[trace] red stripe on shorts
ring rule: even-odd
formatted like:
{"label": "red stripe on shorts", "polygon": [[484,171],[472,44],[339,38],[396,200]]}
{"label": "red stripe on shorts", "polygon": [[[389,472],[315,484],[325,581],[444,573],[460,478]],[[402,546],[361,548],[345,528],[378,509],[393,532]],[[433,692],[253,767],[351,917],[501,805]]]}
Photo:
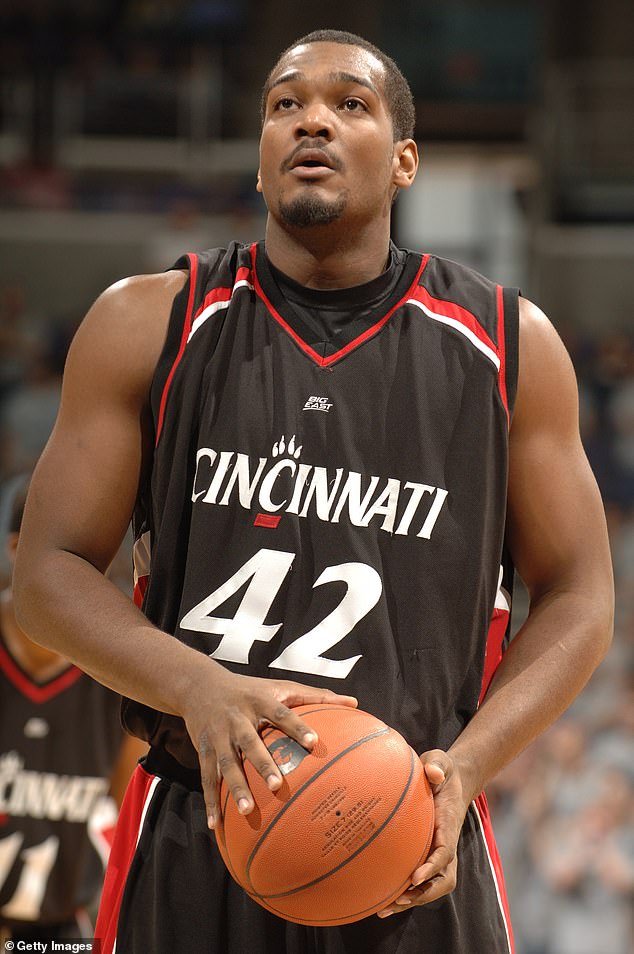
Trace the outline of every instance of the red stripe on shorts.
{"label": "red stripe on shorts", "polygon": [[112,954],[116,938],[120,908],[129,869],[135,853],[141,826],[152,794],[158,780],[156,776],[149,775],[141,766],[137,766],[128,786],[119,815],[106,873],[99,911],[95,928],[95,937],[101,940],[101,954]]}
{"label": "red stripe on shorts", "polygon": [[515,954],[515,948],[510,916],[508,900],[500,858],[494,836],[486,795],[482,793],[475,799],[474,804],[485,842],[488,859],[496,890],[501,916],[505,930],[509,954]]}

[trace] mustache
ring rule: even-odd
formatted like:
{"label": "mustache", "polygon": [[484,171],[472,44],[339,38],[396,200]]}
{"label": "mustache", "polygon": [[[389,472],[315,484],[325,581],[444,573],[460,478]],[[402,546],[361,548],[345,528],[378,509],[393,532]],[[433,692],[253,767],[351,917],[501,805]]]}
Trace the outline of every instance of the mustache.
{"label": "mustache", "polygon": [[315,152],[319,152],[324,157],[325,163],[335,171],[341,171],[343,166],[340,160],[333,154],[323,147],[321,141],[314,142],[310,140],[303,140],[298,144],[290,155],[285,159],[281,165],[281,171],[284,172],[290,170],[295,159],[298,154],[308,149]]}

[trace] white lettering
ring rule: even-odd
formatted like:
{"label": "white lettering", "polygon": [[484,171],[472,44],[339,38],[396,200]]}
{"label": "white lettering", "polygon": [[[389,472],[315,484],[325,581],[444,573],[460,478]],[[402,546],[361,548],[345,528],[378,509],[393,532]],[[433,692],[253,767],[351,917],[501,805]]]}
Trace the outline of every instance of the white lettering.
{"label": "white lettering", "polygon": [[297,466],[295,462],[287,459],[280,461],[274,465],[262,482],[259,494],[259,503],[261,508],[268,512],[275,512],[281,509],[287,502],[286,498],[278,504],[273,503],[270,495],[274,484],[281,472],[285,469],[289,469],[294,476]]}
{"label": "white lettering", "polygon": [[328,521],[331,508],[337,493],[343,472],[341,468],[337,469],[336,474],[331,491],[328,494],[328,474],[325,468],[315,466],[311,482],[304,501],[304,505],[300,517],[306,517],[311,500],[315,498],[317,514],[320,520]]}
{"label": "white lettering", "polygon": [[287,508],[287,513],[299,514],[299,508],[302,493],[309,475],[312,469],[312,465],[302,463],[299,466],[292,496],[289,504]]}
{"label": "white lettering", "polygon": [[[410,534],[417,516],[424,521],[416,536],[422,539],[430,539],[449,491],[431,485],[410,481],[405,482],[393,477],[367,476],[338,467],[333,473],[324,467],[297,462],[301,447],[294,454],[294,458],[285,457],[271,463],[268,458],[252,459],[246,454],[229,451],[219,452],[204,446],[197,451],[191,501],[228,506],[236,496],[244,510],[252,510],[255,499],[262,512],[274,514],[281,511],[304,518],[313,512],[321,521],[337,523],[345,516],[353,526],[368,527],[375,517],[383,518],[379,528],[385,532],[403,536]],[[8,783],[7,773],[0,764],[0,807],[3,789]],[[425,495],[430,495],[429,509],[425,517],[422,502]],[[310,401],[326,400],[312,395]],[[289,444],[289,453],[294,443],[294,437]],[[280,492],[282,487],[288,487],[287,493]],[[280,482],[283,472],[288,472],[285,478]]]}
{"label": "white lettering", "polygon": [[434,527],[444,503],[448,495],[447,491],[440,488],[436,488],[436,495],[423,526],[417,536],[426,539],[430,539]]}
{"label": "white lettering", "polygon": [[222,483],[226,475],[231,460],[234,456],[234,452],[223,451],[220,456],[220,460],[217,467],[210,485],[203,499],[203,503],[214,504],[217,502],[217,497]]}
{"label": "white lettering", "polygon": [[405,483],[405,489],[411,489],[413,492],[398,527],[395,532],[400,535],[406,535],[408,531],[420,502],[422,497],[426,493],[433,494],[435,489],[433,486],[411,482]]}
{"label": "white lettering", "polygon": [[386,486],[379,495],[375,501],[368,509],[364,515],[363,520],[363,525],[368,526],[370,521],[374,516],[382,514],[386,516],[381,528],[392,533],[396,516],[396,510],[398,503],[400,488],[400,481],[393,478],[389,478]]}
{"label": "white lettering", "polygon": [[236,461],[232,471],[223,496],[219,504],[223,506],[228,505],[231,493],[237,480],[240,504],[245,509],[250,509],[255,491],[267,462],[267,458],[260,458],[254,478],[250,481],[249,464],[249,456],[240,453],[236,454]]}
{"label": "white lettering", "polygon": [[205,493],[206,488],[199,491],[196,490],[198,473],[200,463],[203,458],[207,458],[212,466],[217,456],[217,451],[204,447],[198,450],[196,456],[196,468],[194,478],[192,496],[192,501],[194,502]]}
{"label": "white lettering", "polygon": [[347,500],[349,517],[352,524],[356,526],[364,526],[363,517],[379,481],[379,477],[371,476],[370,485],[361,501],[361,474],[350,471],[344,485],[332,518],[333,523],[338,522]]}

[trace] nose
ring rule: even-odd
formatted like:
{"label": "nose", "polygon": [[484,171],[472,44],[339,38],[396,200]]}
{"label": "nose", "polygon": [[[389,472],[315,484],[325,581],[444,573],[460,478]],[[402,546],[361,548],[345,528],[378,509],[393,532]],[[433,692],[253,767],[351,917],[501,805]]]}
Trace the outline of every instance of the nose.
{"label": "nose", "polygon": [[307,105],[298,115],[295,127],[295,137],[298,139],[307,138],[321,138],[331,142],[334,134],[332,118],[330,111],[326,105],[322,103],[313,103]]}

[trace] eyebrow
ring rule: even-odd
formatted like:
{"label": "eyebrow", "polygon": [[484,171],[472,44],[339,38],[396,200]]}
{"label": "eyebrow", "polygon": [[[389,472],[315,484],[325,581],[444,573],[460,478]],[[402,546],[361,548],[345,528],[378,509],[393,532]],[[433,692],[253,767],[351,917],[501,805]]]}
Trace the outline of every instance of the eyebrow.
{"label": "eyebrow", "polygon": [[[368,79],[345,71],[338,71],[328,74],[327,78],[330,83],[351,83],[366,87],[378,97],[380,96],[379,92],[375,85]],[[283,84],[291,82],[300,82],[306,80],[306,75],[300,71],[296,70],[291,70],[271,82],[268,87],[267,91],[267,95],[276,87]]]}

